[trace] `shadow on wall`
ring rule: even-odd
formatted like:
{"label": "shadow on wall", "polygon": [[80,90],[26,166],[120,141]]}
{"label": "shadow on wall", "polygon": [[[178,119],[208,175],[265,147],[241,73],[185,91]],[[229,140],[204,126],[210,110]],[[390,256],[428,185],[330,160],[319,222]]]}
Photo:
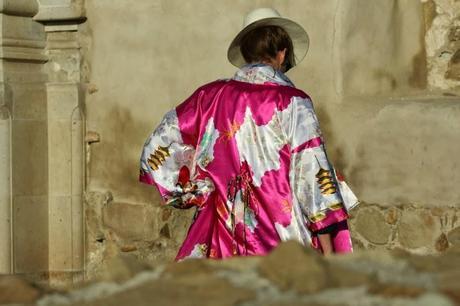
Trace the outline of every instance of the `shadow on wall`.
{"label": "shadow on wall", "polygon": [[[115,199],[119,195],[129,195],[131,201],[136,203],[145,202],[150,202],[152,199],[152,192],[156,192],[156,189],[151,187],[142,185],[138,182],[139,168],[139,159],[145,140],[153,129],[155,125],[155,122],[146,123],[135,119],[130,109],[118,106],[107,110],[105,117],[101,120],[105,123],[104,130],[106,133],[101,135],[101,142],[91,145],[90,174],[88,175],[91,179],[91,173],[97,172],[99,177],[110,176],[104,183],[103,189],[113,191]],[[151,130],[145,134],[146,129]]]}

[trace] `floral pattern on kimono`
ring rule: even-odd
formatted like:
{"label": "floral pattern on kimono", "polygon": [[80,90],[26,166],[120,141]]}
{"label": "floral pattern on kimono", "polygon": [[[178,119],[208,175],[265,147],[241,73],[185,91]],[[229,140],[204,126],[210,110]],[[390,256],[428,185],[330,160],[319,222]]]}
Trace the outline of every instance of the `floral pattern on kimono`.
{"label": "floral pattern on kimono", "polygon": [[197,213],[176,259],[203,257],[223,258],[235,255],[262,255],[267,253],[282,241],[294,239],[304,244],[320,249],[317,237],[318,232],[328,228],[334,228],[333,239],[341,240],[341,246],[337,246],[337,251],[352,251],[346,222],[348,211],[358,203],[357,198],[331,165],[327,157],[322,134],[309,96],[294,87],[293,83],[282,73],[264,64],[251,64],[240,69],[231,80],[217,80],[201,87],[184,102],[166,114],[162,121],[145,143],[141,157],[140,181],[157,187],[166,204],[178,208],[197,207]]}

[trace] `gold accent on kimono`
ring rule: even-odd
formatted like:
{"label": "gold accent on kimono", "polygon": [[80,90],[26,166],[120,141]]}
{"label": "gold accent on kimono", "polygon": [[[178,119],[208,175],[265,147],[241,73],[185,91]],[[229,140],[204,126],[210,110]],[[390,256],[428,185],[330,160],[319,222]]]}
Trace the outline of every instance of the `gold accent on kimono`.
{"label": "gold accent on kimono", "polygon": [[344,208],[343,203],[341,202],[337,202],[339,203],[335,203],[331,205],[328,207],[329,209],[334,211],[337,210]]}
{"label": "gold accent on kimono", "polygon": [[344,208],[343,204],[342,202],[338,202],[330,205],[325,209],[313,215],[308,216],[308,219],[313,222],[317,222],[321,221],[326,218],[328,211],[335,211]]}
{"label": "gold accent on kimono", "polygon": [[315,222],[313,223],[318,222],[326,218],[326,212],[318,212],[317,214],[309,216],[310,221]]}
{"label": "gold accent on kimono", "polygon": [[227,130],[222,132],[224,133],[220,136],[225,140],[228,141],[232,139],[236,133],[237,132],[239,131],[241,125],[234,121],[234,122],[230,124],[230,128]]}
{"label": "gold accent on kimono", "polygon": [[337,191],[335,182],[333,181],[333,177],[331,171],[320,168],[320,169],[316,175],[317,180],[320,186],[320,190],[322,194],[327,195],[333,194]]}
{"label": "gold accent on kimono", "polygon": [[292,206],[290,202],[286,199],[284,199],[281,201],[282,211],[285,213],[290,213],[291,211]]}
{"label": "gold accent on kimono", "polygon": [[206,256],[208,250],[208,246],[205,244],[201,244],[200,246],[199,244],[199,249],[201,253],[205,256]]}
{"label": "gold accent on kimono", "polygon": [[165,147],[159,146],[150,156],[148,159],[148,163],[151,168],[155,171],[159,169],[159,167],[163,164],[167,157],[170,157],[169,147]]}

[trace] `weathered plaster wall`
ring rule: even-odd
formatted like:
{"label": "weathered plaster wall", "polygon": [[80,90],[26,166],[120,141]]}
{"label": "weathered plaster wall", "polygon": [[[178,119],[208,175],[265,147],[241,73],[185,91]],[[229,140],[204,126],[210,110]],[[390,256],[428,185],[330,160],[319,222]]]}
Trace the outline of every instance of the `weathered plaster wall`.
{"label": "weathered plaster wall", "polygon": [[[459,88],[454,78],[457,64],[454,50],[446,65],[437,63],[437,58],[445,53],[437,49],[446,47],[458,51],[457,22],[451,10],[458,12],[456,1],[429,1],[401,0],[381,1],[351,0],[303,1],[299,0],[223,1],[135,1],[90,0],[86,2],[87,22],[79,28],[89,64],[89,82],[86,94],[87,129],[99,133],[100,141],[89,145],[87,210],[89,270],[96,271],[100,261],[121,251],[130,252],[150,259],[171,257],[182,238],[193,212],[163,210],[158,207],[159,200],[155,190],[137,182],[138,160],[142,144],[165,112],[182,101],[200,85],[218,78],[229,77],[236,71],[226,60],[227,45],[240,28],[244,14],[255,7],[272,6],[304,26],[310,34],[311,48],[305,60],[288,74],[296,85],[309,93],[314,100],[332,160],[344,173],[352,187],[363,201],[377,204],[379,212],[364,209],[357,214],[362,219],[384,212],[390,206],[397,205],[401,211],[401,224],[407,224],[405,207],[410,210],[409,204],[421,205],[422,215],[427,207],[444,207],[447,211],[458,209],[459,195],[454,191],[459,181],[457,166],[460,147],[457,143],[458,136]],[[399,223],[391,224],[383,247],[400,246],[422,252],[438,252],[437,239],[457,227],[453,216],[449,227],[437,227],[433,239],[424,241],[426,248],[399,241]],[[371,246],[373,238],[358,236],[364,246]],[[369,228],[357,219],[356,231],[365,232]],[[442,24],[445,34],[434,33],[438,23]],[[434,225],[442,218],[435,215]],[[434,86],[439,81],[444,86]]]}
{"label": "weathered plaster wall", "polygon": [[[426,76],[423,72],[423,60],[414,66],[414,61],[424,53],[422,4],[416,1],[381,1],[371,5],[368,1],[324,1],[320,2],[288,1],[223,2],[213,6],[208,0],[189,4],[173,1],[141,1],[134,5],[123,2],[98,0],[87,2],[87,33],[91,40],[89,59],[91,64],[90,89],[87,100],[88,118],[88,129],[98,131],[102,142],[92,145],[89,184],[90,190],[111,190],[117,200],[140,204],[151,199],[151,189],[137,183],[136,167],[140,148],[145,138],[166,111],[181,102],[199,85],[219,78],[231,76],[235,70],[226,60],[226,50],[228,43],[240,27],[242,17],[248,10],[262,5],[276,7],[285,15],[303,24],[310,34],[312,43],[308,56],[290,75],[297,85],[311,94],[323,119],[324,130],[331,135],[330,144],[335,143],[334,135],[339,128],[332,121],[340,121],[339,104],[350,110],[346,117],[361,113],[375,118],[380,106],[363,108],[359,100],[371,97],[375,104],[388,104],[386,98],[417,93],[426,86]],[[352,127],[359,126],[359,122],[353,122]],[[340,147],[348,147],[342,141]]]}

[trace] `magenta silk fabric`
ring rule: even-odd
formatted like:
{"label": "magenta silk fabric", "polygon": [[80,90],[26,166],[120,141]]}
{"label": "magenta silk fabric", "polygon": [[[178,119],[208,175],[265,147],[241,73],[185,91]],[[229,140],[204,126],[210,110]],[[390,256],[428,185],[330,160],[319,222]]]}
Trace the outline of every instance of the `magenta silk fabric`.
{"label": "magenta silk fabric", "polygon": [[335,252],[348,252],[352,250],[346,219],[348,218],[347,210],[357,204],[357,199],[343,180],[339,179],[328,160],[324,149],[323,140],[310,98],[303,92],[295,88],[286,76],[268,66],[259,64],[245,66],[230,80],[219,80],[201,87],[188,99],[166,115],[161,123],[146,141],[141,157],[140,181],[157,187],[167,205],[179,208],[196,207],[197,213],[175,260],[206,257],[223,258],[235,255],[265,255],[282,241],[292,239],[321,250],[317,237],[317,232],[331,226]]}

